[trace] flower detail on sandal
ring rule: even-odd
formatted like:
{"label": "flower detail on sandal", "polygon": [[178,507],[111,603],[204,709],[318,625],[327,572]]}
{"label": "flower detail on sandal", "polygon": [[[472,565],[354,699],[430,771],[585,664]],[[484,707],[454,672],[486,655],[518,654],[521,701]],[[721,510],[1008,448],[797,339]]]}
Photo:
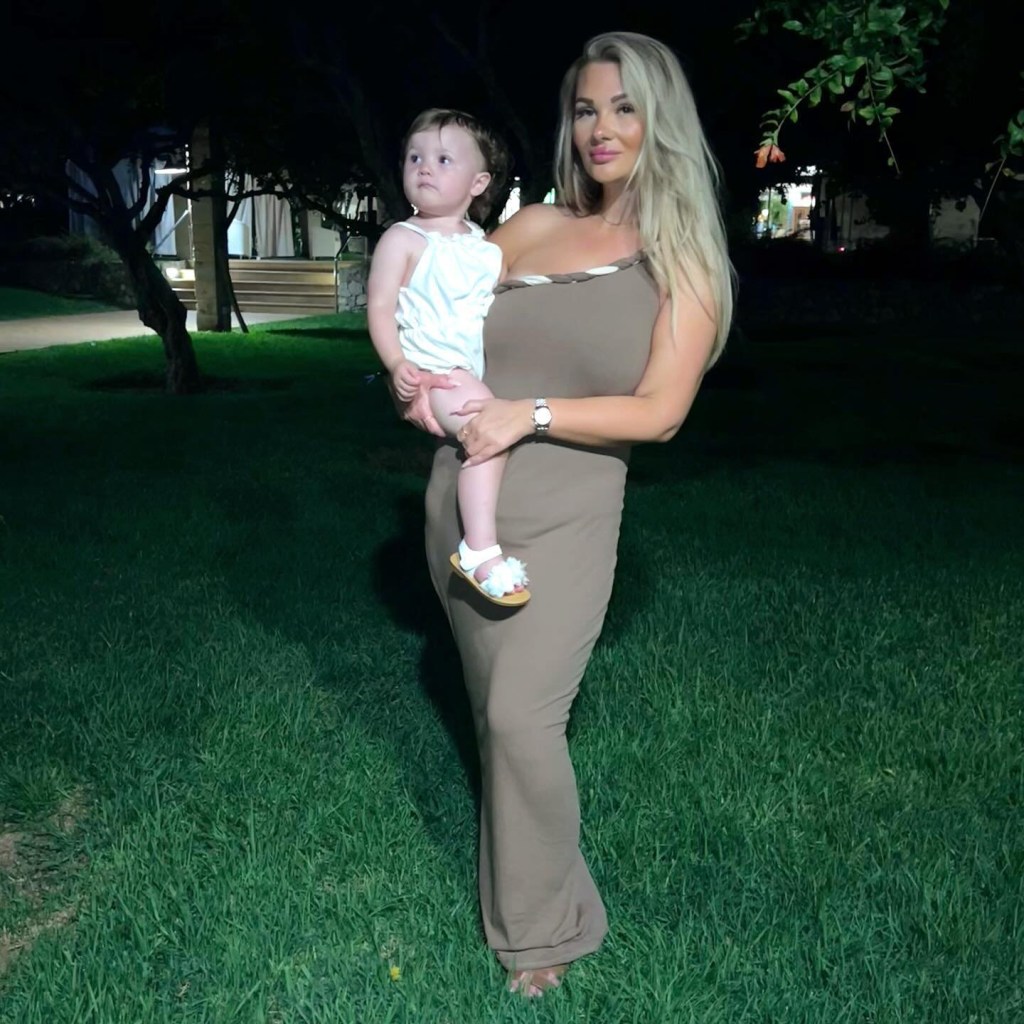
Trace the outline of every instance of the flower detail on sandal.
{"label": "flower detail on sandal", "polygon": [[498,544],[478,552],[472,549],[462,540],[459,545],[458,552],[449,558],[453,569],[489,601],[505,607],[521,607],[531,598],[526,586],[528,581],[525,564],[517,558],[504,558],[492,568],[483,581],[477,580],[474,573],[479,566],[490,559],[502,557],[502,549]]}

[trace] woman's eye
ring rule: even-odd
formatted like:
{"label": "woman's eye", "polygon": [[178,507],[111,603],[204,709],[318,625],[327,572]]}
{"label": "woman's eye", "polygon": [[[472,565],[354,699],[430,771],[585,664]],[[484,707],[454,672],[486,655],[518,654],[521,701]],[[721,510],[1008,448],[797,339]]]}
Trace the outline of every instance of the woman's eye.
{"label": "woman's eye", "polygon": [[636,113],[636,108],[631,104],[622,104],[619,108],[619,113],[629,115]]}
{"label": "woman's eye", "polygon": [[593,113],[592,108],[586,107],[577,107],[574,116],[577,120],[582,118]]}

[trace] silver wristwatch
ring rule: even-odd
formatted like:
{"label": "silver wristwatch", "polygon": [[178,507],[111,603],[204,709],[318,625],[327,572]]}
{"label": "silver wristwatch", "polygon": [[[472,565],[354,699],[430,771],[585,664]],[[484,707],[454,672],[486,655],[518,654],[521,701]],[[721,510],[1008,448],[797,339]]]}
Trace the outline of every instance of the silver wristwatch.
{"label": "silver wristwatch", "polygon": [[545,398],[539,398],[535,400],[533,415],[533,421],[535,433],[543,434],[548,432],[552,419],[552,413]]}

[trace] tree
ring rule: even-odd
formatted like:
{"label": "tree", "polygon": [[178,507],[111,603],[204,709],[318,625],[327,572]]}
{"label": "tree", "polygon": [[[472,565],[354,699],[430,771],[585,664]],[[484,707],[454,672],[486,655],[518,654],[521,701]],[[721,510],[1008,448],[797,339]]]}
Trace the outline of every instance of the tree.
{"label": "tree", "polygon": [[[331,150],[335,192],[351,174],[350,148],[314,131],[302,113],[311,106],[310,87],[294,77],[288,38],[271,23],[254,18],[241,0],[210,0],[197,10],[139,4],[126,16],[112,5],[83,5],[55,0],[21,1],[12,9],[10,29],[0,35],[0,132],[6,144],[0,155],[0,187],[41,196],[92,217],[129,272],[141,321],[161,336],[167,361],[166,388],[177,395],[199,390],[201,380],[182,305],[152,257],[150,246],[155,229],[174,194],[207,199],[219,192],[227,170],[253,160],[260,178],[247,194],[279,190],[331,210],[335,202],[324,179],[308,169],[320,166],[306,152]],[[150,169],[194,139],[197,127],[209,125],[214,145],[184,174],[157,185]],[[216,229],[223,250],[224,209]],[[221,259],[221,284],[230,283]]]}
{"label": "tree", "polygon": [[0,179],[7,186],[46,197],[93,218],[107,241],[123,261],[132,284],[140,320],[159,334],[165,350],[167,390],[180,394],[199,390],[200,378],[183,307],[153,259],[148,245],[175,189],[181,190],[191,174],[171,184],[156,186],[150,169],[184,145],[190,133],[189,119],[169,113],[166,100],[180,51],[171,45],[164,59],[154,61],[149,47],[140,44],[147,38],[160,38],[171,25],[172,11],[140,7],[125,25],[110,10],[83,8],[68,4],[39,2],[15,6],[12,29],[4,34],[0,73],[0,130],[8,146],[0,158]]}
{"label": "tree", "polygon": [[[880,0],[766,0],[740,28],[746,37],[788,33],[808,43],[814,64],[778,93],[784,104],[763,114],[761,142],[756,154],[759,167],[785,158],[779,146],[781,130],[828,97],[838,104],[852,129],[859,125],[874,128],[883,142],[891,174],[887,190],[892,191],[893,179],[919,191],[926,203],[941,195],[976,198],[987,228],[1017,260],[1024,275],[1024,251],[1021,246],[1022,226],[1014,184],[1024,179],[1013,162],[1024,156],[1024,109],[1012,114],[1019,91],[1012,61],[1019,60],[1012,18],[999,4],[941,0],[904,0],[903,4]],[[894,133],[898,116],[904,142],[895,144]]]}

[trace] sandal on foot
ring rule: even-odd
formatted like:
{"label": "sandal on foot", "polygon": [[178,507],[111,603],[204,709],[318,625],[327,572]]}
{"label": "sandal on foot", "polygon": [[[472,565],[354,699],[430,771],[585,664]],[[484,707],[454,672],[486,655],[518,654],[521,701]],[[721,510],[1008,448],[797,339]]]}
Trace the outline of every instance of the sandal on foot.
{"label": "sandal on foot", "polygon": [[510,974],[508,986],[508,990],[529,999],[542,997],[547,990],[560,987],[569,965],[556,965],[549,967],[515,971]]}
{"label": "sandal on foot", "polygon": [[[505,558],[493,567],[484,581],[477,580],[474,574],[476,568],[489,559],[502,556],[502,549],[498,544],[478,552],[470,548],[464,541],[460,541],[458,552],[450,556],[452,568],[488,600],[504,607],[520,607],[530,599],[530,592],[525,588],[528,581],[524,563],[514,558]],[[515,586],[523,586],[522,590],[515,590]]]}

